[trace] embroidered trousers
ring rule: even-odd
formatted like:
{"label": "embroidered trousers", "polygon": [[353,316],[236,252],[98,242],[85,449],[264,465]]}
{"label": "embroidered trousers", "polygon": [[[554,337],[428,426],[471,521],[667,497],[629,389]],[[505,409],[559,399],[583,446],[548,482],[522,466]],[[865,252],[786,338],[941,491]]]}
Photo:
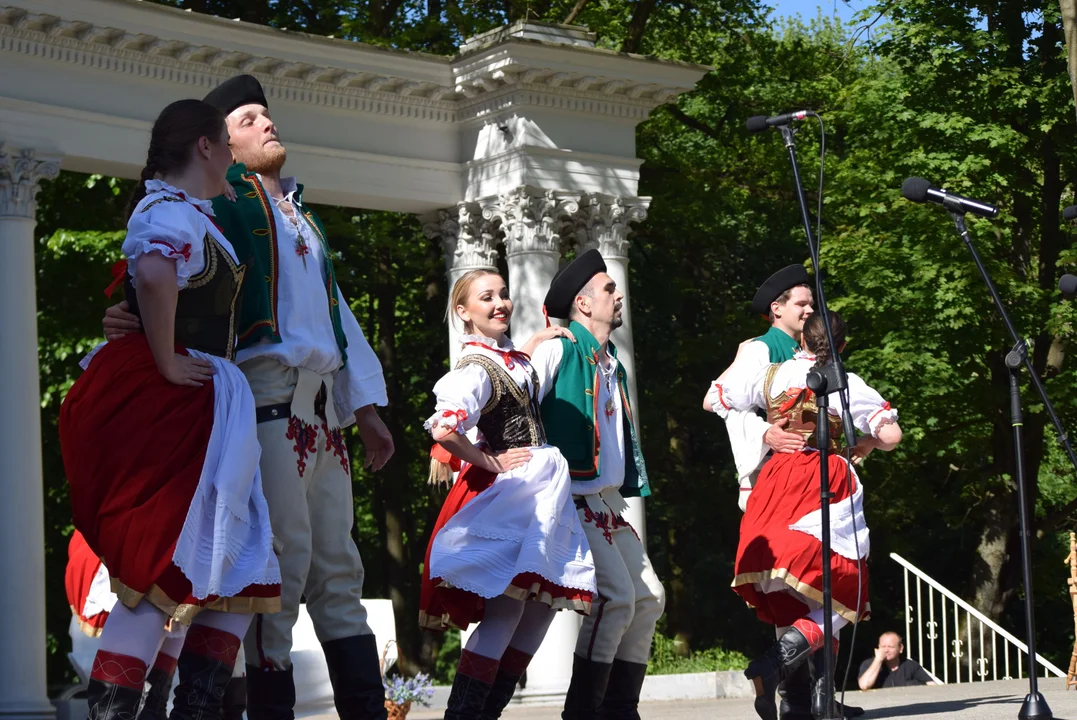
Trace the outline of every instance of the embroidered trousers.
{"label": "embroidered trousers", "polygon": [[578,637],[575,653],[582,658],[602,663],[610,663],[615,659],[628,662],[644,664],[648,661],[655,627],[664,610],[665,592],[635,531],[621,514],[626,506],[625,501],[614,488],[597,495],[579,496],[578,512],[595,564],[598,595],[593,602],[590,615],[585,617]]}
{"label": "embroidered trousers", "polygon": [[297,397],[296,390],[300,371],[266,358],[255,358],[240,366],[250,383],[258,409],[291,404],[292,414],[258,424],[258,436],[262,449],[260,469],[281,570],[281,612],[257,616],[245,638],[246,662],[279,670],[291,667],[292,628],[296,622],[301,596],[304,600],[320,643],[371,633],[361,597],[365,569],[351,533],[355,519],[349,461],[339,429],[330,429],[325,423],[309,424],[295,415],[312,416],[314,397]]}

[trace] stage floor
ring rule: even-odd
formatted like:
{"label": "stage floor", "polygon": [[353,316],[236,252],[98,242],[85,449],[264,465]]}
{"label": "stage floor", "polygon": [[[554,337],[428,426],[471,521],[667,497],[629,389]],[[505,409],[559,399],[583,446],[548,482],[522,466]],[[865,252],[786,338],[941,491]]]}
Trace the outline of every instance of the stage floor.
{"label": "stage floor", "polygon": [[[942,720],[1015,720],[1028,688],[1028,680],[1006,681],[939,686],[900,688],[866,692],[847,693],[847,703],[866,708],[865,720],[876,718],[928,718]],[[640,713],[643,720],[711,720],[717,717],[733,720],[750,720],[757,718],[750,699],[714,699],[641,704]],[[1064,678],[1039,680],[1040,688],[1056,720],[1077,720],[1077,691],[1066,691]],[[560,707],[509,707],[503,715],[504,720],[555,720],[560,718]],[[428,710],[420,707],[408,714],[409,720],[429,720],[442,717],[443,711]],[[334,714],[317,720],[333,720]]]}

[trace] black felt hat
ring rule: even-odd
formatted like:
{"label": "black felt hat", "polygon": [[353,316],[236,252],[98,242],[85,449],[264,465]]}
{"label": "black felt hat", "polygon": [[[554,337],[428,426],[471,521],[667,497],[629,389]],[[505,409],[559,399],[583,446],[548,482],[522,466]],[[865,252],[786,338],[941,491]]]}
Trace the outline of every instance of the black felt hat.
{"label": "black felt hat", "polygon": [[578,256],[575,260],[560,269],[554,278],[544,301],[545,309],[549,317],[560,318],[568,318],[575,299],[583,287],[596,275],[607,270],[606,264],[598,250],[591,249]]}
{"label": "black felt hat", "polygon": [[810,285],[811,281],[806,269],[801,264],[787,266],[775,273],[764,282],[754,296],[751,306],[751,311],[758,314],[769,315],[771,303],[787,290],[800,285]]}
{"label": "black felt hat", "polygon": [[221,84],[205,96],[204,101],[220,110],[223,115],[227,116],[238,107],[249,104],[258,104],[268,108],[268,104],[262,87],[257,79],[250,75],[243,74],[233,77]]}

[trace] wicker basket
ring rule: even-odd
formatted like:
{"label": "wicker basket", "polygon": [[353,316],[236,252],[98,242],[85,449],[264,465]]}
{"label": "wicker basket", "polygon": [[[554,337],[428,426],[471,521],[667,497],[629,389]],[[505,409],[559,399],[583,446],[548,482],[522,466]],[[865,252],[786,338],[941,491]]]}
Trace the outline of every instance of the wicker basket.
{"label": "wicker basket", "polygon": [[401,705],[396,704],[390,700],[385,700],[385,706],[388,716],[388,720],[405,720],[409,711],[412,703],[409,701]]}

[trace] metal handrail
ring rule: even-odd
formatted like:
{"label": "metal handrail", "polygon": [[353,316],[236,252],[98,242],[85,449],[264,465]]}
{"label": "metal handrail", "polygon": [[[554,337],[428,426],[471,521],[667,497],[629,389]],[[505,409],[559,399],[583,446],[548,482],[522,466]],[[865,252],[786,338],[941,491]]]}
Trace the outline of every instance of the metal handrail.
{"label": "metal handrail", "polygon": [[[1027,645],[898,554],[890,552],[890,557],[904,568],[905,600],[906,604],[905,633],[907,656],[915,659],[936,682],[950,682],[946,646],[953,645],[953,651],[948,655],[956,661],[955,682],[962,683],[961,670],[962,647],[967,643],[970,653],[973,646],[973,618],[978,621],[979,659],[975,661],[977,680],[982,681],[999,679],[997,638],[1003,639],[1004,678],[1011,678],[1009,644],[1017,648],[1017,677],[1022,678],[1022,655],[1028,657]],[[938,678],[938,672],[935,662],[938,623],[935,614],[934,592],[941,595],[941,613],[943,632],[942,678]],[[921,581],[928,586],[928,607],[927,638],[930,642],[930,655],[925,659],[923,600]],[[1065,673],[1037,653],[1035,660],[1044,670],[1044,678],[1052,674],[1058,677],[1066,677]],[[954,641],[949,640],[949,616],[946,606],[946,599],[953,603]],[[985,628],[991,632],[991,659],[985,657]],[[915,609],[910,594],[909,573],[915,576]],[[960,610],[966,613],[965,639],[961,640]],[[968,662],[967,682],[973,682],[973,662]],[[916,617],[915,640],[913,634],[913,613]]]}

